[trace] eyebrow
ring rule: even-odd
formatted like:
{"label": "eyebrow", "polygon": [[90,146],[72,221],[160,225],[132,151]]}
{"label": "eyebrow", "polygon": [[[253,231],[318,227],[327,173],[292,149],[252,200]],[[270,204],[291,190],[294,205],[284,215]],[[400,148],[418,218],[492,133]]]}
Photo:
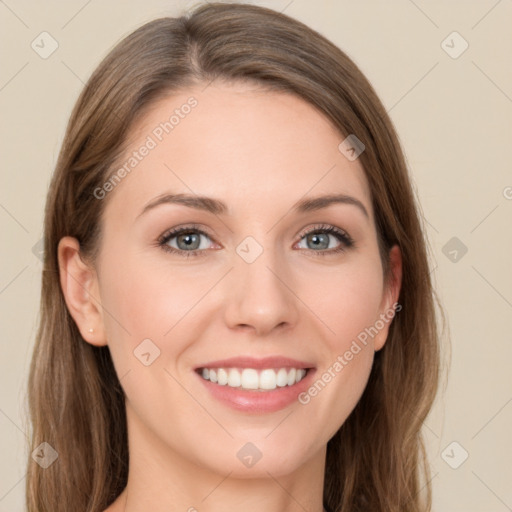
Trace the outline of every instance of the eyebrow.
{"label": "eyebrow", "polygon": [[[164,194],[147,203],[138,217],[160,205],[165,204],[177,204],[200,210],[206,211],[216,215],[224,215],[228,212],[228,208],[226,204],[220,200],[204,196],[184,194]],[[352,196],[341,194],[331,194],[317,197],[301,199],[292,207],[292,212],[301,213],[316,211],[326,208],[334,204],[344,204],[356,206],[369,220],[369,214],[366,208],[360,200]]]}

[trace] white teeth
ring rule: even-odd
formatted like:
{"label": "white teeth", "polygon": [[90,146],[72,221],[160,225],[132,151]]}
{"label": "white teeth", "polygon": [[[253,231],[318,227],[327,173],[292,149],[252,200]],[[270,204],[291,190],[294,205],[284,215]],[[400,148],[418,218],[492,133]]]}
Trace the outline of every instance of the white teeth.
{"label": "white teeth", "polygon": [[241,377],[241,384],[242,388],[247,389],[258,389],[259,385],[259,381],[258,374],[257,370],[253,369],[243,369]]}
{"label": "white teeth", "polygon": [[229,372],[228,377],[228,385],[231,387],[240,387],[241,385],[241,377],[240,372],[236,369],[231,368]]}
{"label": "white teeth", "polygon": [[277,376],[275,371],[271,369],[266,369],[261,372],[259,379],[259,387],[263,389],[271,390],[276,388],[276,384]]}
{"label": "white teeth", "polygon": [[223,368],[219,368],[217,374],[218,384],[221,385],[226,385],[228,382],[228,376],[227,372]]}
{"label": "white teeth", "polygon": [[281,368],[278,372],[277,374],[276,383],[277,386],[282,387],[286,386],[288,383],[288,374],[286,370],[287,369]]}
{"label": "white teeth", "polygon": [[306,369],[287,368],[258,370],[251,368],[240,369],[234,368],[218,368],[214,369],[210,368],[203,368],[200,373],[204,379],[220,385],[226,385],[230,387],[247,389],[252,390],[273,390],[279,387],[292,386],[302,380],[306,374]]}

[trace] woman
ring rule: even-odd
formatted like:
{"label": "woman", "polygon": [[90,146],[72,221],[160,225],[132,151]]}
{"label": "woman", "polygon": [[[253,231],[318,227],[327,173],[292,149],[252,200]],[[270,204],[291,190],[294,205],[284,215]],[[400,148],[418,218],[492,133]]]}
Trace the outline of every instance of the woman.
{"label": "woman", "polygon": [[420,429],[436,394],[439,362],[435,305],[422,229],[403,154],[391,122],[369,82],[345,54],[319,34],[287,16],[262,7],[234,4],[207,4],[185,17],[151,21],[120,42],[93,73],[72,113],[47,200],[41,318],[30,374],[29,395],[33,435],[27,482],[28,511],[88,511],[192,510],[340,511],[430,511],[431,491]]}

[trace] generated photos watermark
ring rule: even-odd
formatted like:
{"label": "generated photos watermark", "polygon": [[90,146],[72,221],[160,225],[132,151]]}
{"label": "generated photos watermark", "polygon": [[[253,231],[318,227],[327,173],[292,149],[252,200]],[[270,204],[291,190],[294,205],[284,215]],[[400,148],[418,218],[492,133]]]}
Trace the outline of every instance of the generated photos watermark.
{"label": "generated photos watermark", "polygon": [[302,405],[306,405],[325,388],[327,384],[333,380],[354,358],[358,354],[360,353],[363,347],[367,345],[369,338],[373,339],[384,327],[392,321],[396,313],[402,309],[402,305],[396,302],[385,313],[381,313],[379,319],[371,326],[366,328],[358,334],[357,338],[353,340],[349,348],[342,355],[338,355],[336,359],[308,389],[298,395],[298,400]]}
{"label": "generated photos watermark", "polygon": [[159,123],[146,138],[142,145],[138,149],[133,151],[120,167],[114,172],[110,176],[101,187],[97,187],[93,193],[94,197],[99,200],[103,199],[135,168],[136,168],[143,159],[164,140],[165,136],[172,132],[186,117],[191,113],[192,109],[198,105],[197,99],[193,97],[189,97],[186,103],[182,104],[179,108],[176,108],[166,121]]}

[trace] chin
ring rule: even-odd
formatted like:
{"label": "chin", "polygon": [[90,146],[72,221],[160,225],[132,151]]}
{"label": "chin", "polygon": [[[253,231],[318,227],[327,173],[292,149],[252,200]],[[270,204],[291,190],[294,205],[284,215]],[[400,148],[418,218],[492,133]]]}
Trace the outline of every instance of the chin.
{"label": "chin", "polygon": [[230,478],[251,479],[268,478],[269,472],[273,477],[285,476],[295,472],[321,451],[322,446],[312,440],[308,442],[302,437],[291,439],[289,435],[287,442],[286,430],[274,439],[267,429],[260,436],[251,435],[242,439],[238,438],[221,442],[217,439],[208,443],[209,446],[218,446],[215,450],[209,453],[206,459],[204,450],[200,455],[197,461],[199,465],[222,475],[230,474]]}

